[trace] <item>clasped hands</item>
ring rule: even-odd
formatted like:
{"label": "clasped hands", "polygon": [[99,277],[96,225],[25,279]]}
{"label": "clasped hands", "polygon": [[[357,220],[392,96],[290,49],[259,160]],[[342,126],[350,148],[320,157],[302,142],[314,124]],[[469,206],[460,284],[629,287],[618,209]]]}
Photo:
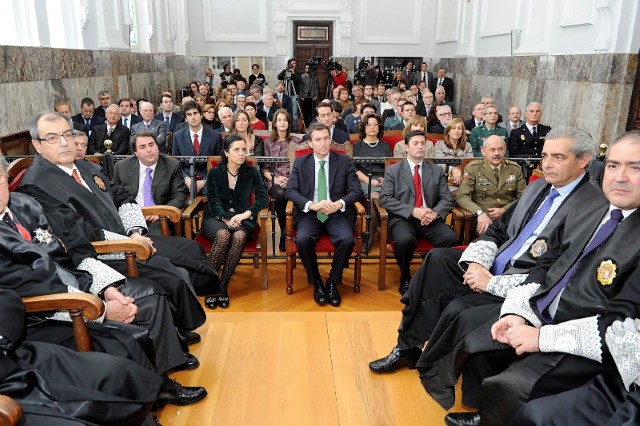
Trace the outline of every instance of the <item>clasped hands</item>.
{"label": "clasped hands", "polygon": [[481,293],[486,291],[488,284],[490,280],[493,276],[489,270],[477,263],[469,263],[468,268],[463,277],[463,284],[469,286],[469,288],[475,292]]}
{"label": "clasped hands", "polygon": [[327,215],[327,216],[334,213],[338,211],[342,208],[342,203],[338,201],[333,202],[329,200],[323,200],[309,204],[309,209]]}
{"label": "clasped hands", "polygon": [[227,220],[228,219],[223,219],[223,222],[228,226],[234,228],[236,228],[240,226],[242,221],[250,218],[251,217],[251,213],[250,211],[246,211],[246,212],[234,215],[233,217]]}
{"label": "clasped hands", "polygon": [[419,220],[421,225],[424,226],[428,225],[432,222],[435,221],[438,215],[435,211],[426,207],[415,207],[412,212],[412,216]]}
{"label": "clasped hands", "polygon": [[525,319],[517,315],[506,315],[494,324],[491,329],[492,338],[497,341],[508,345],[515,349],[517,355],[522,355],[526,353],[530,353],[539,352],[539,336],[540,332],[538,328],[526,324]]}
{"label": "clasped hands", "polygon": [[108,287],[104,293],[104,297],[106,304],[106,319],[126,323],[131,323],[134,319],[138,311],[138,308],[135,304],[133,298],[125,296],[114,287]]}

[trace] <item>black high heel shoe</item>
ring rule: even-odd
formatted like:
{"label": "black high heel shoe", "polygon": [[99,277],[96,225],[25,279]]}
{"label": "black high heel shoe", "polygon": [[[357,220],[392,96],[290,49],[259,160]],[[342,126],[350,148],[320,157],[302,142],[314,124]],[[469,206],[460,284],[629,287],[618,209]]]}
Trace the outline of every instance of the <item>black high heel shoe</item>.
{"label": "black high heel shoe", "polygon": [[205,306],[210,309],[215,309],[218,305],[218,297],[216,296],[206,296],[205,299]]}
{"label": "black high heel shoe", "polygon": [[217,305],[224,309],[228,308],[229,306],[229,298],[227,290],[227,284],[220,283],[220,290],[217,302]]}

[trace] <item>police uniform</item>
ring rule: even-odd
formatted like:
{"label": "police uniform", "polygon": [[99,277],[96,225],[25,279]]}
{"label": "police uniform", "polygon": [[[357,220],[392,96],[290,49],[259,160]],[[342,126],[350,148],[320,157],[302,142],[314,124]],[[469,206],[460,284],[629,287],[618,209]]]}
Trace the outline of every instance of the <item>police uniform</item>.
{"label": "police uniform", "polygon": [[499,177],[497,178],[493,168],[486,159],[471,161],[465,168],[462,182],[456,195],[456,202],[458,206],[472,212],[476,216],[490,208],[502,207],[506,210],[512,203],[520,198],[525,188],[525,180],[520,167],[517,163],[505,159],[499,167]]}
{"label": "police uniform", "polygon": [[493,128],[488,128],[485,122],[481,126],[473,128],[469,136],[469,142],[473,150],[474,157],[483,157],[481,150],[484,140],[490,136],[495,135],[501,136],[504,140],[507,150],[509,146],[508,144],[509,138],[507,130],[502,127],[500,127],[496,124]]}
{"label": "police uniform", "polygon": [[[551,127],[538,124],[536,127],[536,132],[537,136],[535,139],[526,124],[512,130],[509,137],[508,150],[509,148],[510,157],[515,158],[540,158],[547,133],[551,130]],[[527,178],[531,175],[532,171],[537,165],[535,164],[529,164],[527,171]]]}

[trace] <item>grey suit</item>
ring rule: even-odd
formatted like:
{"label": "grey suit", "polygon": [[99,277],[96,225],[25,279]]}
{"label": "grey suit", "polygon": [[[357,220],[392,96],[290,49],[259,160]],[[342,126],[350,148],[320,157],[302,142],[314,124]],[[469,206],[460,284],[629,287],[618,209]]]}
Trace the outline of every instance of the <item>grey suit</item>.
{"label": "grey suit", "polygon": [[435,211],[438,215],[437,219],[425,226],[421,225],[419,220],[412,216],[416,197],[412,172],[408,160],[403,160],[387,168],[384,178],[380,198],[380,205],[388,210],[389,216],[388,225],[390,234],[394,241],[394,254],[401,270],[401,282],[410,280],[409,265],[416,247],[416,241],[418,237],[431,241],[436,246],[451,246],[457,243],[457,238],[454,232],[444,221],[446,217],[454,206],[453,198],[448,188],[447,181],[440,167],[423,160],[421,164],[421,183],[425,206]]}
{"label": "grey suit", "polygon": [[518,128],[524,125],[526,123],[522,120],[518,121],[517,126],[512,126],[512,125],[511,121],[507,119],[498,125],[506,129],[509,135],[514,128]]}
{"label": "grey suit", "polygon": [[161,153],[167,153],[166,140],[166,124],[162,121],[154,119],[150,123],[147,129],[144,121],[138,123],[131,126],[131,133],[130,140],[132,143],[133,138],[136,133],[140,133],[147,132],[155,134],[157,140],[157,144]]}

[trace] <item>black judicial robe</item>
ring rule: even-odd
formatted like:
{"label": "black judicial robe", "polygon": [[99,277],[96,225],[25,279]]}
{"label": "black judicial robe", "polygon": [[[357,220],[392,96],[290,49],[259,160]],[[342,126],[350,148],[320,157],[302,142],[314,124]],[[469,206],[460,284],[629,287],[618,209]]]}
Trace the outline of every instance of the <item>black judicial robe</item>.
{"label": "black judicial robe", "polygon": [[[54,164],[42,157],[37,155],[22,179],[19,191],[32,196],[41,204],[56,235],[66,244],[79,238],[72,233],[79,228],[69,226],[75,223],[80,225],[86,237],[91,241],[100,241],[105,239],[105,230],[126,236],[117,208],[125,203],[135,203],[135,199],[123,188],[110,182],[105,176],[99,173],[87,162],[81,161],[75,162],[80,174],[91,190],[89,191]],[[147,261],[138,265],[140,277],[149,278],[157,292],[168,295],[171,302],[176,326],[182,329],[192,330],[203,324],[205,320],[204,311],[197,299],[188,276],[181,267],[190,268],[195,276],[210,282],[217,277],[206,262],[199,244],[182,238],[170,237],[152,237],[157,253]],[[126,262],[118,260],[104,262],[126,275]]]}
{"label": "black judicial robe", "polygon": [[0,288],[0,335],[4,338],[0,343],[0,394],[7,395],[17,400],[23,408],[22,422],[30,425],[81,424],[122,425],[139,425],[148,413],[162,383],[160,376],[130,361],[105,354],[93,352],[79,353],[60,346],[44,343],[23,341],[25,313],[21,299],[16,292]]}
{"label": "black judicial robe", "polygon": [[[582,385],[598,374],[616,370],[606,346],[603,332],[616,320],[638,317],[640,308],[640,246],[628,243],[640,239],[640,210],[636,210],[618,225],[616,230],[607,241],[583,259],[561,296],[554,319],[555,324],[597,316],[591,331],[597,336],[587,347],[598,352],[602,359],[600,363],[581,356],[558,352],[529,354],[512,363],[507,370],[483,381],[481,405],[483,424],[503,424],[519,407],[530,399],[560,392]],[[609,207],[608,201],[593,200],[589,207],[573,210],[558,227],[549,240],[549,248],[529,274],[525,282],[518,287],[540,285],[528,302],[534,315],[530,320],[538,321],[542,319],[536,307],[534,298],[543,295],[550,290],[579,257],[582,251],[587,245]],[[482,355],[486,351],[496,351],[496,344],[487,333],[477,337],[471,357]],[[429,393],[438,396],[440,389],[426,386]],[[613,265],[614,275],[607,274],[606,265]],[[503,345],[502,352],[515,352],[509,347]],[[550,381],[554,386],[547,386]]]}
{"label": "black judicial robe", "polygon": [[[0,287],[15,290],[23,297],[69,292],[68,285],[84,292],[89,292],[94,279],[89,273],[75,269],[82,260],[96,254],[90,243],[82,238],[82,232],[70,233],[78,237],[64,248],[55,235],[40,205],[33,199],[25,194],[11,193],[9,208],[15,220],[27,229],[32,237],[32,242],[25,241],[19,233],[4,223],[0,223],[0,269],[3,273],[0,277]],[[93,341],[106,352],[110,352],[113,345],[109,339],[117,339],[125,346],[132,345],[130,357],[150,368],[149,362],[133,342],[134,337],[140,342],[159,371],[164,372],[184,363],[184,355],[174,328],[169,303],[165,296],[154,293],[153,284],[148,278],[131,279],[119,288],[122,293],[135,299],[139,310],[132,325],[109,321],[102,324],[87,323]],[[74,347],[73,331],[70,323],[52,320],[46,320],[42,317],[31,317],[29,335],[32,340],[42,340]],[[61,279],[61,274],[71,274],[71,279]],[[101,343],[101,339],[107,339],[105,344]],[[75,225],[70,223],[70,229]],[[120,355],[127,356],[120,351]]]}

